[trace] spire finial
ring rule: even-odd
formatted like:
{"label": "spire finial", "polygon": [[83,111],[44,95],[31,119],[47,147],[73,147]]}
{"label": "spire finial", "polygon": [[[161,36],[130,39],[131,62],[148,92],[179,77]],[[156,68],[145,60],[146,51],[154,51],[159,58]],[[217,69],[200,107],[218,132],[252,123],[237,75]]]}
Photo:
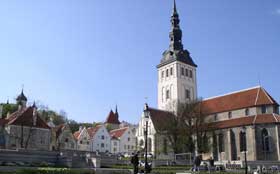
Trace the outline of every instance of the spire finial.
{"label": "spire finial", "polygon": [[173,5],[173,14],[176,13],[177,13],[176,2],[176,0],[174,0]]}
{"label": "spire finial", "polygon": [[116,104],[115,113],[118,113],[118,109]]}

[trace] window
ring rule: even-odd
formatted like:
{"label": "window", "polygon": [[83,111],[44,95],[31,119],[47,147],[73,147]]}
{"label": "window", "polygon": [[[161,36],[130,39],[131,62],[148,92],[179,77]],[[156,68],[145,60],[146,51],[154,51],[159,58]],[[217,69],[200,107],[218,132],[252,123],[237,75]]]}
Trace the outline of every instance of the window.
{"label": "window", "polygon": [[184,68],[182,66],[181,71],[181,75],[184,76]]}
{"label": "window", "polygon": [[101,138],[103,141],[105,139],[104,135],[102,135]]}
{"label": "window", "polygon": [[188,76],[188,69],[185,69],[185,75]]}
{"label": "window", "polygon": [[224,148],[224,137],[222,133],[221,132],[218,136],[219,140],[218,138],[219,142],[219,152],[224,152],[225,151]]}
{"label": "window", "polygon": [[246,136],[246,132],[241,131],[239,135],[240,141],[240,152],[243,152],[247,150]]}
{"label": "window", "polygon": [[232,112],[228,112],[228,118],[232,118]]}
{"label": "window", "polygon": [[189,72],[189,77],[192,78],[193,78],[193,73],[191,69]]}
{"label": "window", "polygon": [[190,92],[187,88],[185,91],[185,97],[186,99],[190,99]]}
{"label": "window", "polygon": [[124,145],[124,149],[126,149],[126,145]]}
{"label": "window", "polygon": [[262,150],[265,152],[269,152],[270,150],[270,146],[269,137],[267,129],[263,128],[265,129],[262,129],[261,136],[262,134]]}
{"label": "window", "polygon": [[89,141],[87,141],[87,145],[89,145]]}
{"label": "window", "polygon": [[245,114],[246,116],[250,115],[250,113],[249,108],[246,108],[245,110]]}
{"label": "window", "polygon": [[231,128],[230,130],[230,140],[231,154],[231,160],[237,160],[237,152],[236,143],[235,134],[233,130]]}
{"label": "window", "polygon": [[127,149],[130,149],[130,145],[127,145]]}
{"label": "window", "polygon": [[128,141],[130,141],[130,138],[128,136]]}
{"label": "window", "polygon": [[69,141],[67,137],[65,140],[66,143]]}
{"label": "window", "polygon": [[265,105],[261,106],[261,113],[263,113],[263,114],[267,112],[267,109]]}
{"label": "window", "polygon": [[274,113],[279,114],[279,110],[278,106],[274,106]]}
{"label": "window", "polygon": [[163,146],[163,150],[164,154],[167,154],[167,141],[168,140],[164,139]]}
{"label": "window", "polygon": [[114,146],[117,146],[117,142],[114,142]]}
{"label": "window", "polygon": [[173,68],[171,66],[170,70],[170,74],[172,77],[173,73]]}
{"label": "window", "polygon": [[214,121],[217,121],[218,117],[218,115],[216,114],[214,114]]}
{"label": "window", "polygon": [[104,148],[104,143],[101,143],[101,148]]}
{"label": "window", "polygon": [[83,144],[83,141],[80,141],[80,144]]}
{"label": "window", "polygon": [[170,91],[168,90],[166,90],[166,99],[169,99],[170,97]]}
{"label": "window", "polygon": [[169,72],[167,68],[166,73],[166,77],[170,76],[169,75]]}
{"label": "window", "polygon": [[164,71],[162,71],[161,76],[161,78],[164,78]]}

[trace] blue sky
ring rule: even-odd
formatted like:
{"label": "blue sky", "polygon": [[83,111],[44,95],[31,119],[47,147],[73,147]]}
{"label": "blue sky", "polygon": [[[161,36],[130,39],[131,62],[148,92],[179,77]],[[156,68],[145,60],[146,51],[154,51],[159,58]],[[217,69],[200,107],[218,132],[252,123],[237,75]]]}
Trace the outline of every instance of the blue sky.
{"label": "blue sky", "polygon": [[[12,102],[21,89],[22,83],[30,102],[35,100],[56,110],[65,110],[71,119],[90,122],[104,120],[111,109],[117,104],[119,109],[120,119],[136,123],[139,119],[146,96],[149,105],[156,106],[157,96],[157,79],[156,66],[160,61],[162,52],[168,48],[169,41],[170,19],[172,4],[172,0],[59,0],[24,0],[2,0],[0,4],[0,42],[1,80],[0,101],[4,102],[9,98]],[[262,86],[279,102],[280,98],[279,92],[280,38],[280,0],[208,0],[177,0],[177,6],[180,16],[184,47],[189,50],[198,67],[198,95],[205,98],[258,85],[260,80]]]}

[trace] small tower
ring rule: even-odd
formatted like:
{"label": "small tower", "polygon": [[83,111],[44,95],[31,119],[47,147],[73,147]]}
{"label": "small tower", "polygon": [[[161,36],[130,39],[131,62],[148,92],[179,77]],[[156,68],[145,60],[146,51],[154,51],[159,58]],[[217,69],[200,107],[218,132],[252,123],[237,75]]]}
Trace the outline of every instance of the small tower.
{"label": "small tower", "polygon": [[185,50],[182,43],[182,32],[179,25],[180,21],[176,6],[176,2],[174,0],[173,11],[171,17],[171,30],[169,34],[170,41],[168,49],[164,51],[160,63],[157,67],[158,73],[158,108],[165,110],[174,110],[173,106],[177,103],[181,103],[196,99],[197,97],[197,92],[196,69],[197,66],[192,59],[188,50]]}
{"label": "small tower", "polygon": [[21,93],[16,99],[16,101],[19,106],[19,110],[25,108],[26,107],[27,99],[25,95],[24,96],[23,88],[21,92]]}

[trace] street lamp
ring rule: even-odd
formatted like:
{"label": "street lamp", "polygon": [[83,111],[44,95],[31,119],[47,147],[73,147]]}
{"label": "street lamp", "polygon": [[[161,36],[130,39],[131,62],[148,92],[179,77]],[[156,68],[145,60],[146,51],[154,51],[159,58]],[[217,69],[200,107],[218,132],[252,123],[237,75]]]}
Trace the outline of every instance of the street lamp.
{"label": "street lamp", "polygon": [[148,168],[147,153],[147,148],[148,150],[147,144],[148,146],[147,142],[148,138],[147,139],[148,131],[148,123],[150,115],[149,108],[148,109],[148,105],[149,104],[145,103],[144,110],[144,119],[143,119],[145,123],[144,133],[145,145],[145,174],[149,173],[148,172]]}
{"label": "street lamp", "polygon": [[246,136],[246,127],[242,127],[242,133],[241,131],[242,137],[241,135],[242,141],[242,148],[243,146],[242,150],[244,154],[245,162],[245,174],[249,173],[248,172],[247,159],[247,152],[246,154],[247,149]]}

